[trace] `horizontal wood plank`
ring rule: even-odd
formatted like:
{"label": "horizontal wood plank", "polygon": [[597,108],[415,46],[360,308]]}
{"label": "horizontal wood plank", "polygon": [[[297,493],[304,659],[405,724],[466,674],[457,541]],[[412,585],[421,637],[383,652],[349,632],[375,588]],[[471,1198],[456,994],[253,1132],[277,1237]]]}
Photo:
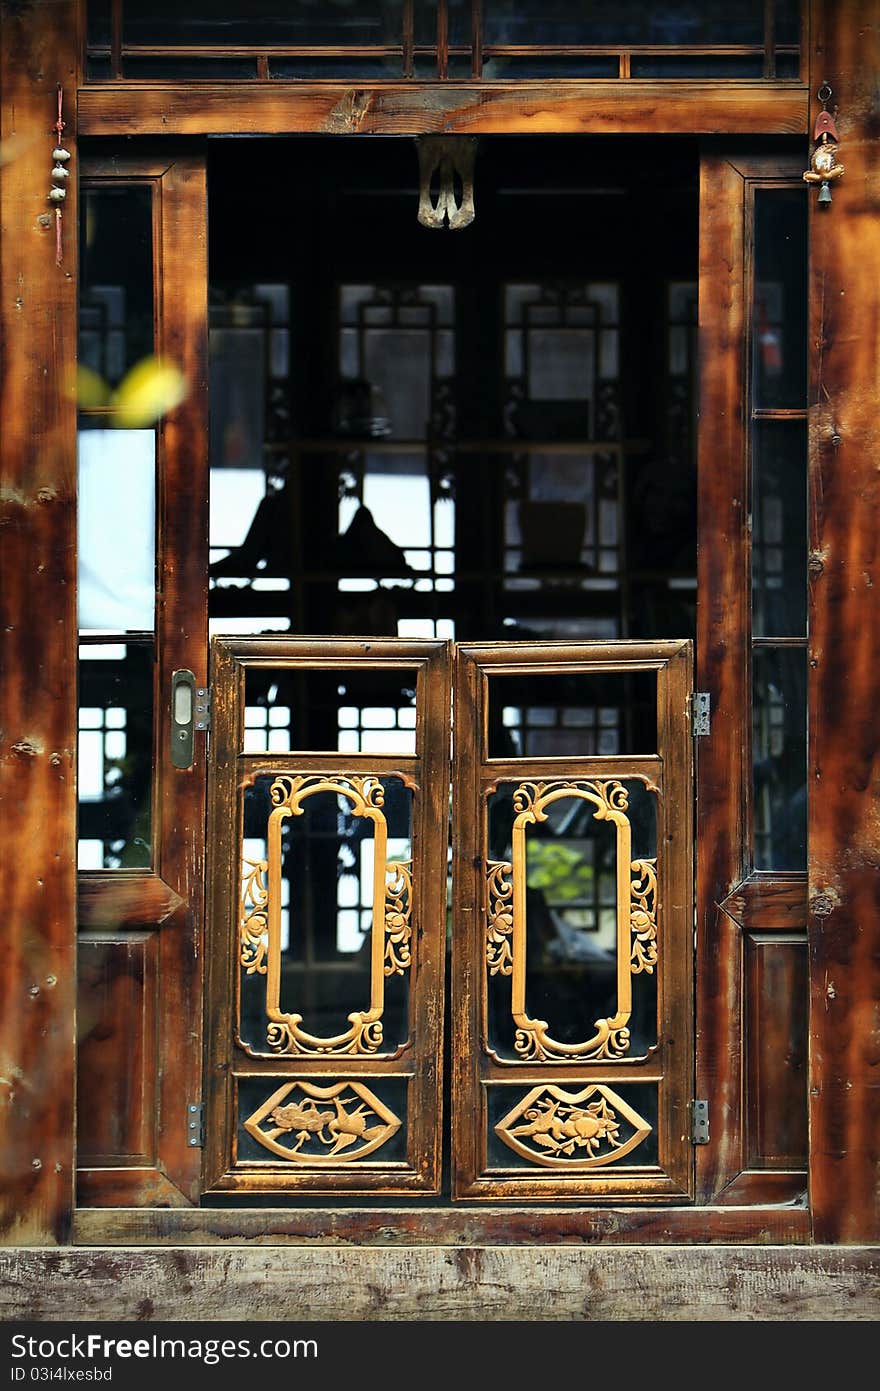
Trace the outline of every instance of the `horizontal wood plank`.
{"label": "horizontal wood plank", "polygon": [[807,877],[767,878],[759,875],[750,877],[730,893],[719,906],[743,929],[749,931],[807,931]]}
{"label": "horizontal wood plank", "polygon": [[377,86],[295,82],[259,85],[245,82],[168,84],[120,83],[84,86],[79,93],[79,122],[82,135],[137,134],[155,135],[276,134],[303,132],[350,134],[407,134],[463,132],[468,134],[519,133],[773,134],[806,135],[808,116],[808,90],[799,86],[771,88],[761,83],[725,84],[657,82],[560,82],[524,81],[515,83],[386,84]]}
{"label": "horizontal wood plank", "polygon": [[618,1261],[599,1248],[576,1249],[540,1246],[506,1249],[470,1245],[456,1250],[301,1249],[224,1249],[14,1251],[0,1255],[0,1315],[5,1319],[70,1320],[240,1320],[289,1321],[294,1307],[297,1321],[460,1320],[592,1321],[605,1319],[720,1320],[875,1320],[880,1312],[880,1254],[873,1248],[692,1248],[680,1253],[637,1246]]}
{"label": "horizontal wood plank", "polygon": [[712,1244],[781,1245],[806,1241],[809,1230],[809,1213],[777,1192],[773,1201],[747,1210],[735,1206],[697,1209],[687,1206],[661,1208],[627,1204],[585,1207],[574,1210],[490,1204],[479,1208],[408,1206],[351,1209],[329,1208],[223,1207],[173,1210],[117,1207],[99,1211],[82,1207],[75,1213],[74,1240],[78,1245],[270,1245],[291,1241],[333,1246],[437,1246],[559,1244]]}
{"label": "horizontal wood plank", "polygon": [[77,908],[79,929],[105,930],[133,929],[159,926],[183,904],[184,900],[154,872],[105,871],[79,872],[77,888]]}

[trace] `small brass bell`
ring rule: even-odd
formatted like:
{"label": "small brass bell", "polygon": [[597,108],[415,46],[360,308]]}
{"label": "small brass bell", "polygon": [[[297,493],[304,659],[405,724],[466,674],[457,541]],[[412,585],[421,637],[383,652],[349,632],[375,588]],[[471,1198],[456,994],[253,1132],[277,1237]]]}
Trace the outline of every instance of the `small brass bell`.
{"label": "small brass bell", "polygon": [[832,200],[832,194],[830,185],[827,181],[823,181],[820,187],[817,201],[819,206],[826,206],[831,204]]}

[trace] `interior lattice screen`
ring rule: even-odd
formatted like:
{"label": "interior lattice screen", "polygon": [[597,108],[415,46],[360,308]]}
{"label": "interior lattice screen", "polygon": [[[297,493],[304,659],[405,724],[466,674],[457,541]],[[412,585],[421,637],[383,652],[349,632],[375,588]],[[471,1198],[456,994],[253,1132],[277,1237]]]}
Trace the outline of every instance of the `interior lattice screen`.
{"label": "interior lattice screen", "polygon": [[803,21],[801,0],[668,0],[668,4],[633,0],[424,0],[253,0],[246,7],[232,0],[192,0],[185,6],[162,0],[88,0],[87,75],[91,80],[284,79],[351,81],[492,79],[757,79],[784,81],[799,79]]}

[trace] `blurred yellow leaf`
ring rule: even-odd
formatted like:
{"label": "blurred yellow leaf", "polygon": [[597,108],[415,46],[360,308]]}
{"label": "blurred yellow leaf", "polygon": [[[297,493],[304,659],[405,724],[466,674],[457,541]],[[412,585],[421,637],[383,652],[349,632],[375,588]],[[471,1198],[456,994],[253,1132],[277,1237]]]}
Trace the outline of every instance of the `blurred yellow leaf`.
{"label": "blurred yellow leaf", "polygon": [[111,395],[110,388],[101,376],[92,369],[82,364],[78,364],[76,371],[75,395],[78,406],[85,410],[93,409],[105,406],[109,403]]}
{"label": "blurred yellow leaf", "polygon": [[133,366],[110,399],[115,412],[114,423],[122,428],[140,428],[153,424],[170,411],[176,408],[186,397],[186,383],[183,373],[176,365],[156,357],[148,357]]}
{"label": "blurred yellow leaf", "polygon": [[20,158],[36,141],[38,137],[34,136],[25,136],[14,132],[0,143],[0,167]]}

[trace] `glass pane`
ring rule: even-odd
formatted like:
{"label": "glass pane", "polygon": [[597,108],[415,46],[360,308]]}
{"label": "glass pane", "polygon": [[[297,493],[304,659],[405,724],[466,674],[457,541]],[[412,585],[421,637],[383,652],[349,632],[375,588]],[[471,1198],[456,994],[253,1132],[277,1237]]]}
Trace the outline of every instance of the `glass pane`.
{"label": "glass pane", "polygon": [[591,757],[625,754],[653,754],[657,748],[656,672],[570,673],[561,671],[557,674],[492,675],[488,679],[488,757],[495,758]]}
{"label": "glass pane", "polygon": [[98,375],[108,387],[116,387],[131,367],[154,352],[152,221],[152,193],[147,185],[128,185],[121,187],[85,188],[81,200],[79,363]]}
{"label": "glass pane", "polygon": [[79,752],[78,757],[79,837],[79,869],[148,867],[151,862],[151,793],[153,734],[153,649],[149,643],[82,644],[79,653]]}
{"label": "glass pane", "polygon": [[484,58],[482,74],[483,79],[592,78],[607,78],[616,79],[619,75],[619,61],[616,56],[575,56],[500,55]]}
{"label": "glass pane", "polygon": [[758,408],[801,408],[807,405],[807,190],[798,188],[756,189],[755,196],[755,279],[753,317],[753,407]]}
{"label": "glass pane", "polygon": [[692,56],[680,55],[632,55],[630,69],[633,79],[670,78],[694,79],[703,78],[762,78],[764,69],[762,54],[748,55],[723,55],[701,54]]}
{"label": "glass pane", "polygon": [[402,55],[398,53],[371,57],[348,58],[339,55],[292,58],[275,58],[270,60],[269,68],[271,77],[280,79],[375,80],[383,80],[402,77]]}
{"label": "glass pane", "polygon": [[153,430],[81,429],[78,440],[78,596],[80,629],[120,632],[153,630],[155,606],[155,434]]}
{"label": "glass pane", "polygon": [[483,0],[485,44],[490,45],[614,45],[626,43],[685,45],[712,43],[763,44],[765,0],[707,0],[698,5],[689,0],[674,0],[664,5],[650,5],[641,0],[618,0],[614,3],[585,3],[579,0]]}
{"label": "glass pane", "polygon": [[807,659],[805,648],[757,648],[753,654],[754,863],[757,870],[806,871],[807,791],[807,697],[806,693]]}
{"label": "glass pane", "polygon": [[[580,1045],[593,1037],[597,1020],[615,1017],[619,1011],[620,913],[626,930],[626,957],[635,949],[630,936],[636,913],[646,910],[636,905],[636,886],[647,892],[646,934],[655,943],[648,920],[656,911],[657,814],[655,797],[639,780],[625,779],[618,806],[623,808],[629,851],[631,901],[618,905],[617,881],[621,831],[617,822],[598,812],[597,799],[567,793],[562,783],[555,801],[553,783],[538,785],[547,790],[536,821],[525,826],[525,905],[512,904],[514,937],[520,912],[525,938],[525,1011],[528,1017],[546,1022],[553,1039],[564,1045]],[[517,1027],[513,1017],[517,985],[515,972],[493,971],[489,958],[489,1044],[502,1058],[516,1058]],[[524,805],[515,783],[504,783],[487,801],[489,860],[511,864],[515,855],[513,829]],[[656,968],[632,977],[629,1047],[622,1056],[640,1056],[657,1038],[657,987]],[[621,789],[621,783],[579,780],[582,788]],[[493,885],[489,880],[490,924],[492,919]],[[655,944],[648,953],[652,967],[657,958]]]}
{"label": "glass pane", "polygon": [[[309,785],[301,792],[296,811],[280,818],[280,856],[278,922],[281,982],[277,1007],[282,1013],[303,1015],[302,1029],[320,1038],[334,1038],[350,1029],[349,1014],[368,1010],[378,985],[383,999],[381,1052],[392,1051],[406,1040],[408,1027],[413,794],[397,777],[380,779],[380,794],[370,802],[370,815],[365,810],[364,779],[317,777],[278,780],[288,786],[297,781]],[[273,890],[269,824],[280,797],[271,791],[275,780],[272,775],[259,777],[244,792],[242,943],[250,916],[247,886],[255,867],[262,863],[270,900]],[[267,979],[244,960],[241,981],[241,1038],[257,1051],[268,1052]],[[378,971],[372,957],[376,887],[384,905],[386,945]],[[384,861],[377,861],[377,823],[387,838]],[[271,952],[264,919],[256,925]],[[353,789],[352,796],[340,795],[339,785]]]}
{"label": "glass pane", "polygon": [[807,422],[764,421],[753,426],[752,558],[753,634],[759,637],[798,637],[806,635],[807,609]]}
{"label": "glass pane", "polygon": [[112,0],[88,0],[87,11],[87,38],[89,45],[109,45],[111,37],[111,22]]}
{"label": "glass pane", "polygon": [[775,35],[776,43],[781,45],[798,44],[800,39],[800,20],[801,0],[775,0]]}
{"label": "glass pane", "polygon": [[185,58],[176,57],[166,58],[147,56],[124,56],[122,64],[122,77],[134,79],[155,79],[173,81],[193,79],[209,80],[247,79],[257,77],[255,58],[239,57],[204,57],[193,56]]}
{"label": "glass pane", "polygon": [[778,53],[776,57],[776,76],[781,79],[794,80],[800,76],[800,57],[796,54]]}
{"label": "glass pane", "polygon": [[226,48],[244,44],[326,45],[400,45],[402,36],[402,0],[349,0],[345,3],[317,4],[312,0],[250,0],[246,7],[233,0],[191,0],[183,7],[171,0],[125,0],[123,38],[125,44],[169,45],[198,44]]}
{"label": "glass pane", "polygon": [[301,668],[249,668],[246,673],[244,753],[280,752],[299,750],[416,755],[416,671],[403,669],[385,670],[366,668],[320,670]]}

